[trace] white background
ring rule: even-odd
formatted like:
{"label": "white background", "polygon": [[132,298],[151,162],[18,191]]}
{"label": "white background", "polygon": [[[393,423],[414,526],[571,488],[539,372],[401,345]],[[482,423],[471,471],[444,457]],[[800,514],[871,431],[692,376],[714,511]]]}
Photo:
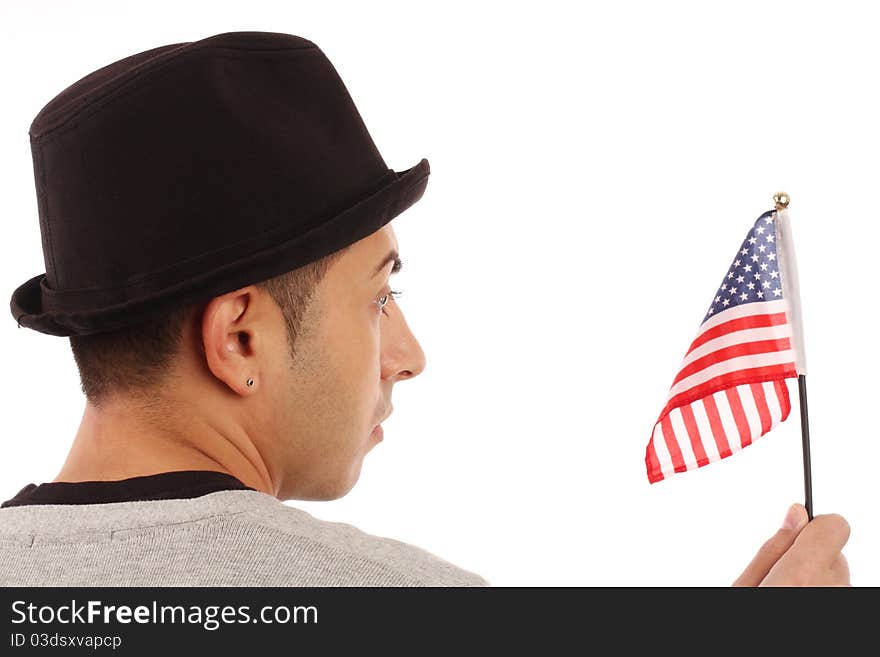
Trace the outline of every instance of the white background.
{"label": "white background", "polygon": [[[727,585],[780,524],[789,503],[803,500],[796,384],[790,381],[794,406],[790,420],[743,451],[721,462],[649,486],[644,469],[644,448],[673,376],[740,242],[779,188],[788,192],[800,268],[808,362],[816,513],[841,512],[853,526],[847,554],[854,584],[880,585],[876,410],[876,188],[880,166],[877,19],[857,3],[648,3],[604,3],[222,2],[4,2],[0,6],[0,166],[3,230],[0,276],[7,298],[20,283],[44,270],[27,127],[44,104],[71,83],[112,61],[150,48],[236,30],[286,31],[316,42],[339,70],[388,166],[401,170],[428,156],[433,171],[423,199],[393,222],[405,264],[396,281],[408,319],[427,355],[427,370],[415,380],[397,386],[385,441],[367,457],[359,484],[341,501],[292,503],[316,515],[410,542],[502,585]],[[4,432],[0,449],[0,499],[57,475],[80,419],[84,402],[67,340],[19,328],[9,312],[0,327]]]}

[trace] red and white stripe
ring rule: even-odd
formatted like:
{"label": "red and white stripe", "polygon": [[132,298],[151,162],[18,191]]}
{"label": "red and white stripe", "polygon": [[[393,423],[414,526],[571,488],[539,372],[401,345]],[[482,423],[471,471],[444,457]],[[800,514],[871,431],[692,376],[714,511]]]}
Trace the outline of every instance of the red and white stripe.
{"label": "red and white stripe", "polygon": [[791,324],[787,320],[787,308],[785,300],[746,303],[721,312],[705,321],[687,353],[671,387],[666,405],[656,423],[646,451],[646,463],[650,483],[659,481],[674,473],[694,469],[726,457],[748,445],[788,417],[791,407],[785,379],[797,376]]}

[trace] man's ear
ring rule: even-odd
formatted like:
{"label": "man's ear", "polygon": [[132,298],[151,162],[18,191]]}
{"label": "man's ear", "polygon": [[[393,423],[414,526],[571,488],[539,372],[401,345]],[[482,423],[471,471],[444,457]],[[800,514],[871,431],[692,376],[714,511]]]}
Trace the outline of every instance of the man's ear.
{"label": "man's ear", "polygon": [[259,380],[257,361],[254,355],[259,336],[257,317],[254,311],[255,287],[249,286],[212,299],[205,306],[201,318],[201,337],[206,362],[211,373],[236,393],[244,395],[252,391],[255,386],[247,386],[248,379]]}

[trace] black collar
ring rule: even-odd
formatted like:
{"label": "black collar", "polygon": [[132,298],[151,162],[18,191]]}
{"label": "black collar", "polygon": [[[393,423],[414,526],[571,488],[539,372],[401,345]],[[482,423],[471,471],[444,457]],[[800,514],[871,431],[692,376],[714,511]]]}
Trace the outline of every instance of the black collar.
{"label": "black collar", "polygon": [[64,504],[99,504],[121,502],[186,498],[192,498],[222,490],[256,490],[247,486],[235,477],[225,473],[214,471],[187,470],[166,472],[114,481],[53,482],[37,484],[30,483],[12,498],[0,504],[0,508],[27,505]]}

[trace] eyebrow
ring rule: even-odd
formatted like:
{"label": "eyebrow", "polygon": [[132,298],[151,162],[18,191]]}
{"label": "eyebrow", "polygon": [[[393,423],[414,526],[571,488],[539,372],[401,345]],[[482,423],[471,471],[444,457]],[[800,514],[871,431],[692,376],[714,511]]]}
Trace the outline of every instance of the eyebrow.
{"label": "eyebrow", "polygon": [[397,251],[392,249],[384,258],[376,268],[372,276],[373,278],[382,271],[389,262],[395,262],[391,271],[392,274],[399,272],[402,267],[402,262]]}

